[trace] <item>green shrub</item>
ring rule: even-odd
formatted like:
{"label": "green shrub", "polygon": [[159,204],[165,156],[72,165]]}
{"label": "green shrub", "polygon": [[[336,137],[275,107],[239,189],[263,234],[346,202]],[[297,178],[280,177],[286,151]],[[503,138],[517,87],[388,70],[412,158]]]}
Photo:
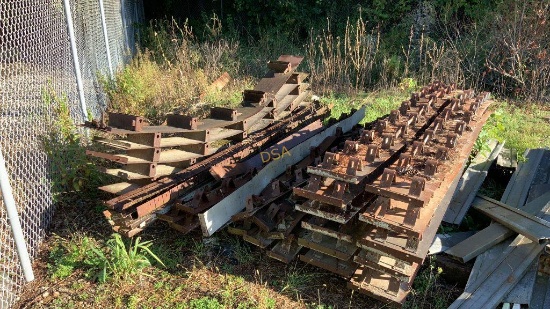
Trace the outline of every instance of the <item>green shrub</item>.
{"label": "green shrub", "polygon": [[86,155],[85,150],[85,140],[80,131],[75,124],[71,115],[67,96],[57,94],[50,84],[42,92],[42,100],[46,106],[50,108],[52,112],[47,115],[47,126],[49,131],[42,137],[42,145],[45,152],[48,157],[50,167],[54,196],[59,201],[62,194],[78,191],[96,192],[96,188],[102,184],[104,177]]}

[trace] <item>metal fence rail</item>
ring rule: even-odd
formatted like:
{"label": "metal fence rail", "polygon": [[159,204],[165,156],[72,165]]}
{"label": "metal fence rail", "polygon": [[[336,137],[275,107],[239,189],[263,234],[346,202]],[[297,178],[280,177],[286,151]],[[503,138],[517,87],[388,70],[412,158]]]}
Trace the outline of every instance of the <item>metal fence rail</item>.
{"label": "metal fence rail", "polygon": [[[0,149],[2,149],[31,259],[36,256],[37,250],[53,215],[53,201],[51,189],[51,172],[46,155],[41,146],[40,137],[49,132],[47,116],[52,115],[52,106],[43,101],[42,92],[50,86],[57,94],[67,95],[70,110],[75,122],[80,123],[84,117],[79,96],[63,0],[0,0]],[[109,57],[114,71],[130,59],[136,43],[135,25],[143,20],[143,0],[103,0],[108,47],[105,43],[105,34],[101,17],[100,0],[69,0],[75,38],[85,101],[88,113],[97,118],[105,107],[105,96],[100,89],[98,74],[109,75]],[[24,281],[5,208],[0,197],[0,309],[7,308],[13,305]]]}

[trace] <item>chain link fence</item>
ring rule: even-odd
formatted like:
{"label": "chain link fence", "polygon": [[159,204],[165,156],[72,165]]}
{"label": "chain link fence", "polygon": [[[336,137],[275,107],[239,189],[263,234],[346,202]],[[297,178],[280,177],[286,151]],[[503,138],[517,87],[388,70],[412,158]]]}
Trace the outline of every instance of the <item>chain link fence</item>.
{"label": "chain link fence", "polygon": [[[38,247],[52,218],[54,209],[51,188],[51,172],[46,155],[41,146],[41,137],[49,132],[47,119],[53,115],[53,107],[44,102],[42,95],[46,88],[52,89],[55,93],[66,95],[71,113],[76,123],[82,123],[86,114],[98,117],[105,108],[105,94],[101,91],[98,74],[109,75],[109,65],[115,70],[121,68],[131,57],[139,38],[136,25],[143,20],[143,0],[103,0],[109,49],[105,41],[99,0],[69,0],[71,10],[85,101],[88,111],[82,112],[70,44],[70,39],[63,0],[0,0],[0,148],[4,156],[26,241],[31,258],[36,257]],[[9,308],[13,305],[24,282],[3,201],[0,198],[0,309]],[[108,49],[111,60],[109,64]]]}

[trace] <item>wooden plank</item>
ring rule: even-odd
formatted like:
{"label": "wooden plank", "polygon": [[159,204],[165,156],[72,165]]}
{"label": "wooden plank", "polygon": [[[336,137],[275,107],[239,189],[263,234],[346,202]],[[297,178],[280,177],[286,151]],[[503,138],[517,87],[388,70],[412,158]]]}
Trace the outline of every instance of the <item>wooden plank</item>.
{"label": "wooden plank", "polygon": [[529,267],[527,271],[524,275],[519,281],[517,285],[505,296],[503,300],[507,303],[511,303],[519,305],[522,304],[529,304],[529,301],[525,299],[527,295],[531,295],[533,290],[537,273],[538,263],[538,259],[536,259]]}
{"label": "wooden plank", "polygon": [[486,251],[490,248],[510,237],[514,235],[515,233],[507,228],[500,224],[491,224],[491,225],[468,238],[447,250],[444,252],[456,258],[465,263]]}
{"label": "wooden plank", "polygon": [[[536,280],[538,269],[538,261],[533,268],[529,269],[520,282],[503,300],[505,302],[512,302],[518,304],[526,304],[530,306],[532,299],[532,294],[541,289],[547,290],[547,287],[537,285]],[[535,176],[527,197],[527,201],[530,202],[535,199],[550,191],[550,187],[547,187],[550,182],[550,151],[546,150],[543,155],[541,161],[535,174]],[[550,308],[550,303],[546,303],[546,308]],[[539,209],[541,208],[534,208],[531,212]],[[548,197],[546,201],[550,201],[550,197]],[[527,204],[523,209],[527,208]]]}
{"label": "wooden plank", "polygon": [[[546,242],[541,244],[524,240],[528,238],[519,234],[509,246],[502,245],[494,247],[483,254],[480,259],[476,260],[473,271],[464,293],[461,297],[467,299],[481,297],[491,288],[495,297],[502,295],[497,301],[497,305],[512,290],[528,270],[531,263],[533,263],[545,246]],[[537,216],[545,220],[550,219],[550,200],[545,196],[538,198],[547,202],[543,209],[537,212]],[[531,293],[518,294],[514,292],[515,300],[520,302],[519,295],[524,299],[520,303],[529,303]],[[505,283],[499,284],[501,279],[491,275],[492,270],[498,273],[506,273]],[[479,286],[481,281],[486,283],[483,286],[483,292],[475,292],[481,294],[467,297],[463,295],[471,295]],[[494,266],[506,259],[509,259],[502,263],[502,267]],[[528,286],[530,282],[524,282]],[[481,304],[484,301],[478,299]],[[526,281],[530,280],[527,277]]]}
{"label": "wooden plank", "polygon": [[285,156],[268,164],[250,181],[225,198],[219,203],[215,205],[204,213],[199,214],[199,218],[204,236],[210,236],[228,222],[230,221],[231,217],[241,211],[246,203],[246,199],[250,196],[254,194],[258,195],[271,181],[271,180],[285,171],[286,167],[295,164],[310,154],[310,147],[314,147],[320,145],[325,138],[335,134],[337,127],[341,127],[344,133],[348,131],[364,117],[365,113],[364,106],[350,117],[330,127],[300,144],[290,150],[291,156]]}
{"label": "wooden plank", "polygon": [[481,151],[474,159],[462,177],[459,184],[458,188],[455,192],[448,209],[443,220],[448,223],[460,225],[470,206],[477,192],[483,183],[488,173],[490,167],[504,146],[504,143],[499,143],[492,139],[489,143],[490,152],[485,152]]}
{"label": "wooden plank", "polygon": [[[489,248],[513,235],[513,232],[503,226],[493,227],[492,226],[499,223],[492,223],[490,226],[481,231],[484,234],[475,235],[445,252],[450,254],[465,262],[479,255],[475,263],[480,263],[484,259],[483,255]],[[542,153],[537,151],[528,150],[525,155],[528,160],[526,163],[522,163],[514,173],[501,200],[504,203],[514,207],[524,206],[522,205],[512,203],[518,203],[520,199],[518,197],[523,195],[527,196],[531,182],[535,173],[533,172],[540,163],[542,157]],[[532,214],[541,209],[546,203],[544,199],[537,199],[524,207],[523,210]],[[518,185],[514,183],[517,181],[530,183],[527,185]]]}
{"label": "wooden plank", "polygon": [[535,172],[541,161],[544,153],[544,149],[537,149],[533,150],[527,150],[525,156],[528,160],[519,164],[518,168],[512,177],[501,199],[502,202],[511,206],[519,208],[525,204],[530,186],[535,176]]}
{"label": "wooden plank", "polygon": [[[494,223],[475,234],[469,238],[449,249],[445,253],[454,256],[463,262],[467,262],[479,255],[485,252],[490,248],[510,237],[515,234],[513,231],[498,223]],[[525,212],[533,214],[542,209],[550,199],[550,192],[547,193],[533,201],[525,205],[523,209]]]}
{"label": "wooden plank", "polygon": [[541,243],[550,238],[550,223],[519,209],[516,209],[505,204],[486,197],[477,196],[474,208],[519,234],[523,235],[535,242]]}
{"label": "wooden plank", "polygon": [[533,262],[544,248],[546,244],[540,244],[532,241],[526,237],[519,235],[505,251],[498,260],[491,264],[489,269],[482,273],[478,280],[469,286],[449,308],[455,309],[462,308],[467,308],[471,309],[480,308],[495,308],[508,293],[517,283]]}

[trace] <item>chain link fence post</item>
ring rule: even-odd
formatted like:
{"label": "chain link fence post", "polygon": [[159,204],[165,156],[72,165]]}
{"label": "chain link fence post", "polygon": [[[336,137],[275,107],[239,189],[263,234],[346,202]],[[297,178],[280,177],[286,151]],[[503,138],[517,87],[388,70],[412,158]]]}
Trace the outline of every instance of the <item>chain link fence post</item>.
{"label": "chain link fence post", "polygon": [[105,41],[106,53],[108,65],[110,77],[112,80],[114,77],[112,63],[111,59],[109,43],[108,34],[105,15],[103,0],[99,0],[99,2],[100,12],[102,25],[104,38]]}
{"label": "chain link fence post", "polygon": [[12,231],[13,238],[16,246],[20,262],[26,281],[29,282],[34,280],[34,275],[28,251],[17,210],[15,201],[9,179],[5,161],[2,153],[2,149],[0,144],[0,191],[2,195],[5,207],[9,220]]}
{"label": "chain link fence post", "polygon": [[87,113],[87,109],[85,99],[84,89],[82,79],[76,43],[73,24],[73,19],[69,0],[63,0],[63,3],[65,11],[66,19],[70,41],[71,48],[75,74],[77,82],[77,86],[81,105],[83,120],[85,120],[88,118]]}

